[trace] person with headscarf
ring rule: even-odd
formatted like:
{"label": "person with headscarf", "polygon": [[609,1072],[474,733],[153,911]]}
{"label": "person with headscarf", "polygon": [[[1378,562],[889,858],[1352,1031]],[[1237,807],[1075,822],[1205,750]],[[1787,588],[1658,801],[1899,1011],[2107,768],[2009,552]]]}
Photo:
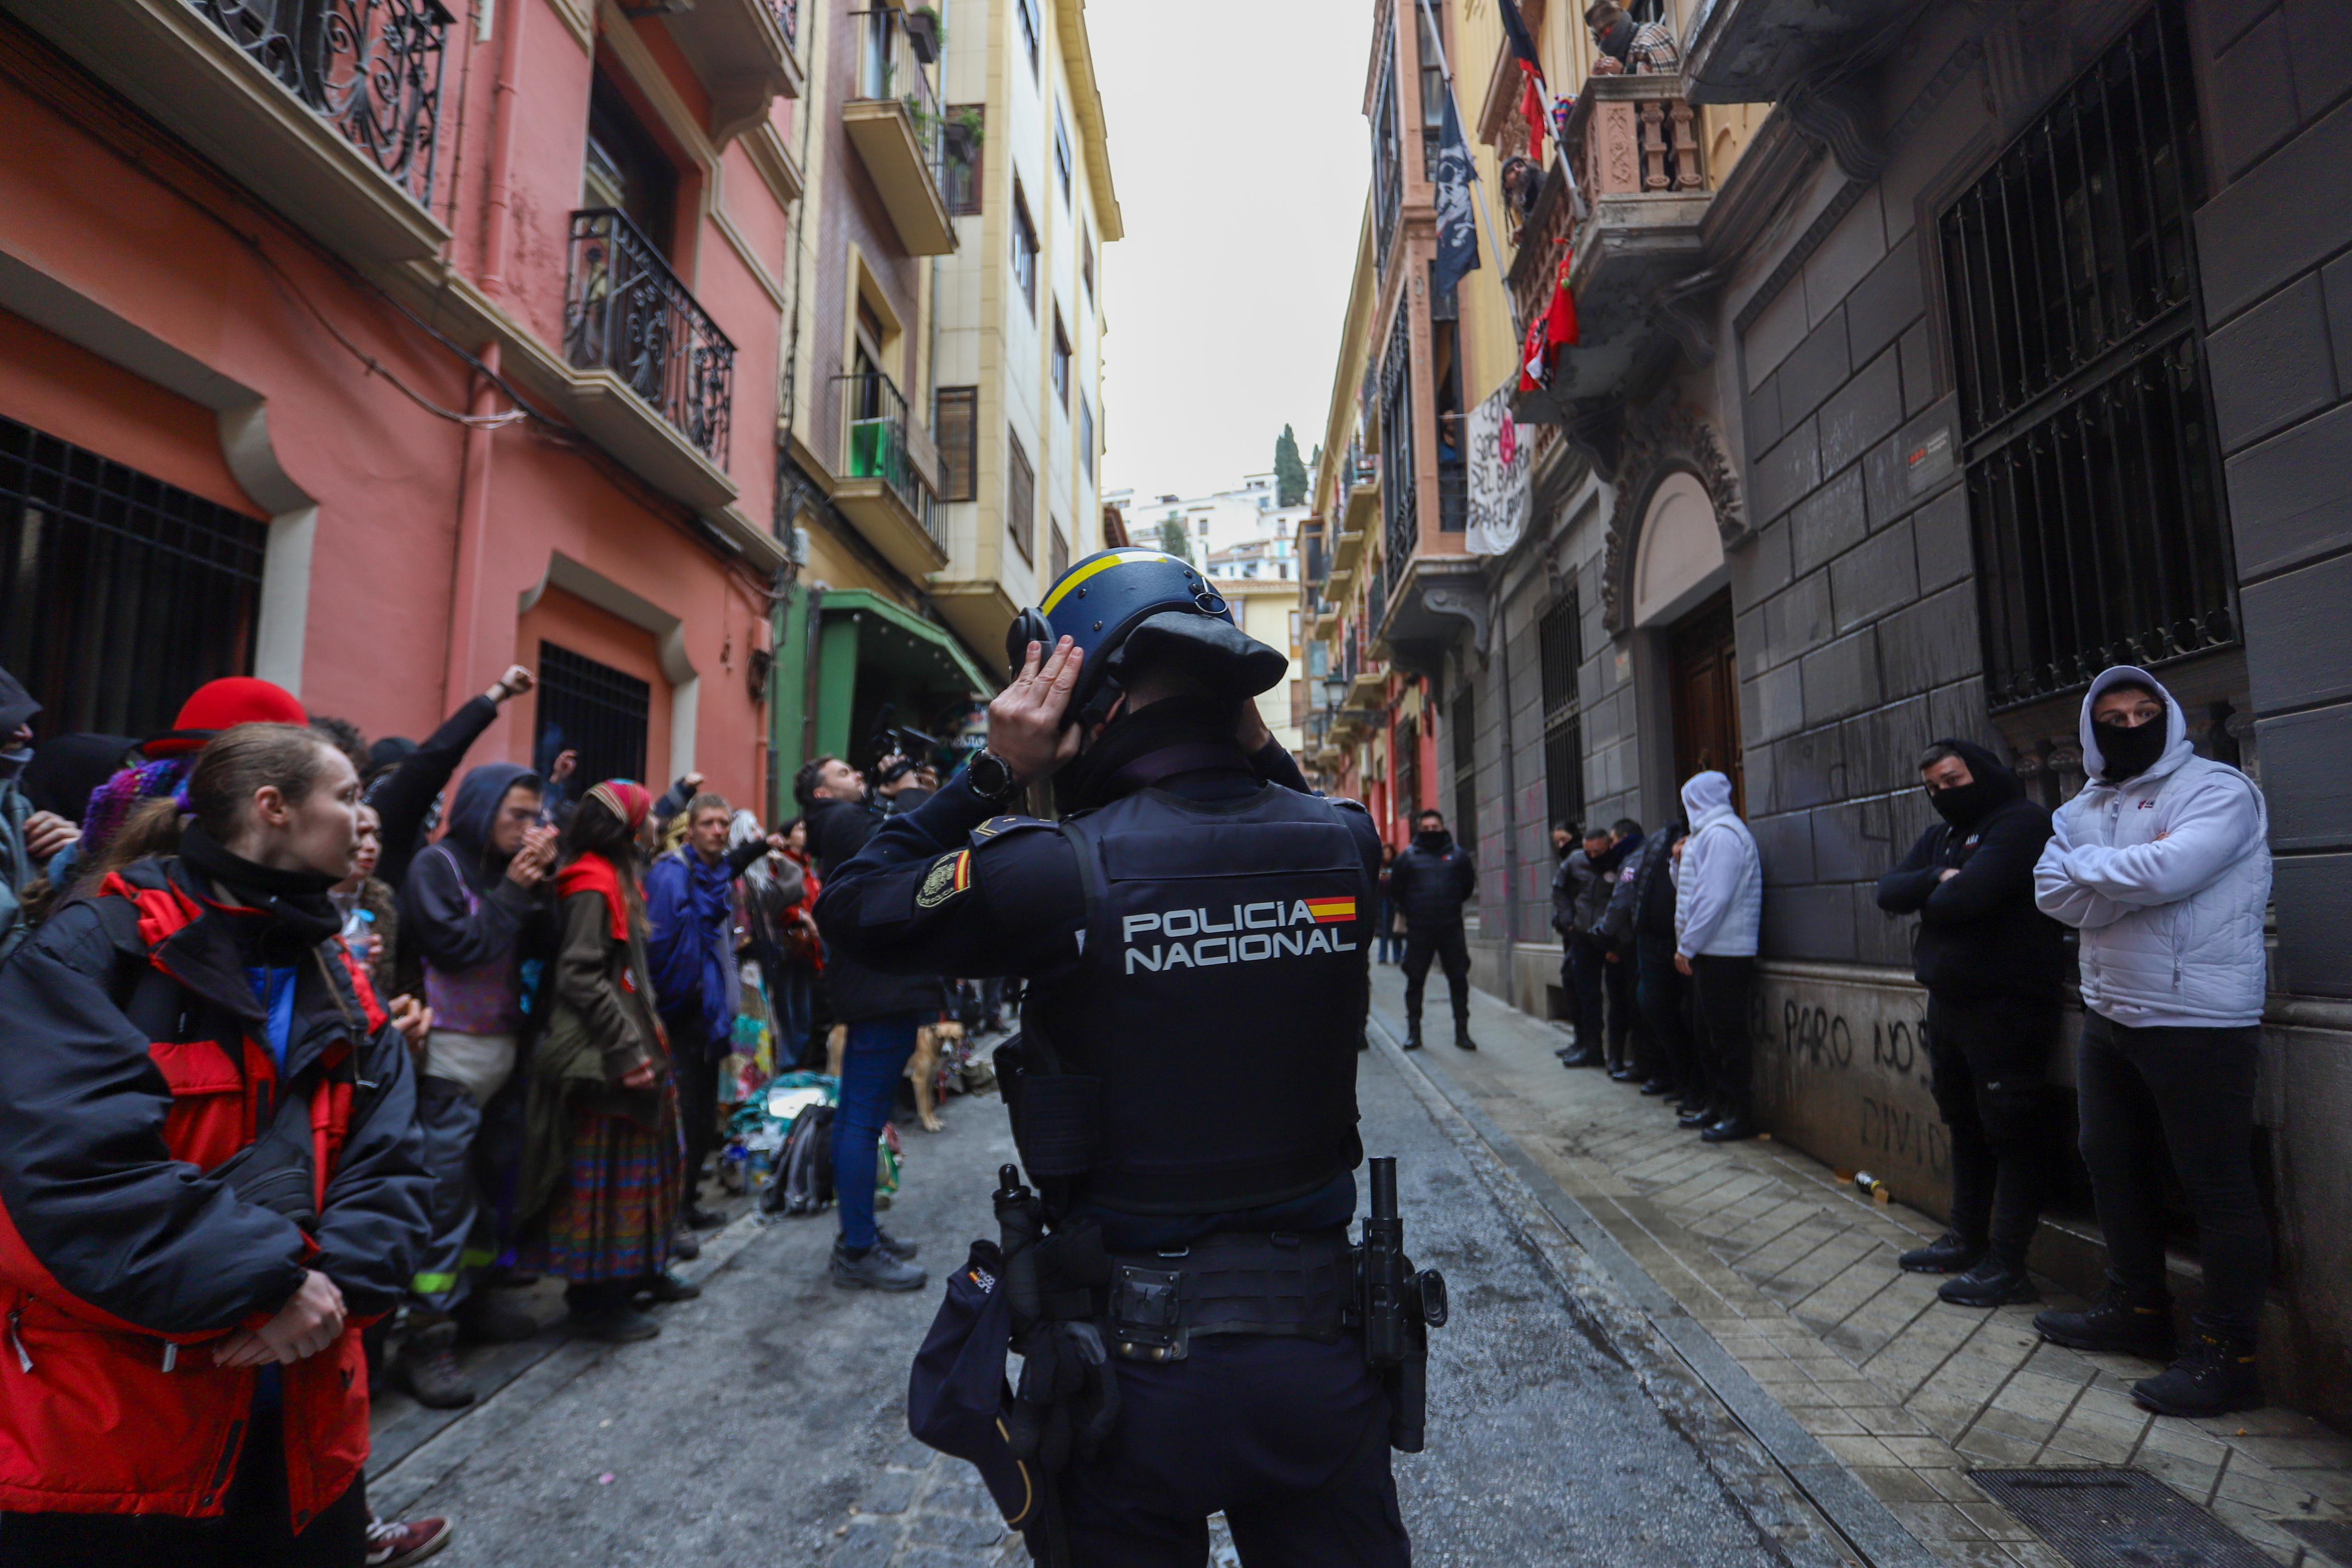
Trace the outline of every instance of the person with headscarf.
{"label": "person with headscarf", "polygon": [[2064,954],[2062,926],[2034,906],[2033,868],[2051,835],[2050,812],[2027,799],[2015,774],[1986,747],[1949,737],[1928,746],[1918,768],[1937,821],[1877,883],[1877,902],[1890,915],[1918,915],[1913,943],[1914,975],[1927,990],[1927,1034],[1934,1095],[1949,1135],[1952,1186],[1949,1227],[1939,1239],[1900,1257],[1906,1271],[1952,1275],[1937,1292],[1953,1304],[1987,1308],[2038,1299],[2025,1262],[2050,1184],[2046,1073],[2058,1032]]}
{"label": "person with headscarf", "polygon": [[417,1112],[426,1134],[426,1165],[436,1176],[433,1241],[418,1263],[407,1333],[393,1364],[393,1375],[427,1405],[448,1408],[470,1403],[475,1394],[451,1357],[462,1307],[476,1335],[491,1339],[526,1337],[538,1328],[528,1315],[476,1289],[478,1273],[497,1256],[498,1226],[478,1202],[477,1152],[486,1110],[514,1072],[529,1019],[527,964],[537,965],[546,946],[549,907],[545,886],[555,855],[555,830],[540,825],[541,780],[518,764],[494,761],[469,770],[453,798],[446,834],[414,862],[397,900],[403,965],[415,962],[435,1021],[422,1061]]}
{"label": "person with headscarf", "polygon": [[524,1218],[523,1261],[568,1281],[567,1300],[576,1329],[593,1337],[617,1343],[651,1338],[661,1326],[635,1306],[640,1294],[660,1302],[692,1299],[700,1291],[669,1273],[671,1234],[684,1188],[677,1102],[666,1033],[656,1011],[642,876],[653,800],[647,789],[632,780],[608,780],[589,789],[566,821],[556,883],[558,935],[548,1023],[532,1053],[518,1211]]}
{"label": "person with headscarf", "polygon": [[2034,1322],[2045,1338],[2070,1347],[2169,1359],[2174,1345],[2159,1172],[2168,1159],[2194,1217],[2204,1280],[2190,1346],[2163,1373],[2133,1385],[2133,1396],[2159,1414],[2206,1418],[2263,1404],[2255,1343],[2271,1271],[2269,1233],[2252,1164],[2253,1112],[2267,985],[2264,926],[2273,873],[2263,792],[2238,768],[2194,754],[2181,705],[2146,670],[2118,665],[2095,678],[2081,706],[2079,733],[2087,783],[2060,811],[2034,871],[2040,909],[2080,931],[2080,982],[2084,1018],[2077,1066],[2080,1143],[2109,1254],[2109,1291],[2087,1312],[2043,1312]]}

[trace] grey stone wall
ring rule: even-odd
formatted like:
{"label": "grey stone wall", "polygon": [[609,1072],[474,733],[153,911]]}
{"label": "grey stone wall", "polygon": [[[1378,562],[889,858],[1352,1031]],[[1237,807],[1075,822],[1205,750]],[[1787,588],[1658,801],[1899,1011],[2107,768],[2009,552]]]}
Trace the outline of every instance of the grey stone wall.
{"label": "grey stone wall", "polygon": [[2189,12],[2207,108],[2209,200],[2196,217],[2210,380],[2228,479],[2250,678],[2273,821],[2279,939],[2273,984],[2294,994],[2352,997],[2345,935],[2352,926],[2352,638],[2345,634],[2344,609],[2352,590],[2352,24],[2341,5],[2323,0],[2204,0]]}

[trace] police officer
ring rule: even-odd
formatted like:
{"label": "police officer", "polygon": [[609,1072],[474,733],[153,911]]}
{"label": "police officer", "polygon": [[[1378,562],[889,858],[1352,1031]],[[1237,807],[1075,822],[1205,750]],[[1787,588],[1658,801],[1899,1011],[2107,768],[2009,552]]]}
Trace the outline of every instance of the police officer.
{"label": "police officer", "polygon": [[1440,811],[1428,808],[1418,814],[1414,841],[1398,855],[1391,872],[1390,896],[1406,918],[1406,944],[1403,961],[1408,1035],[1403,1049],[1417,1050],[1423,1046],[1421,1021],[1424,987],[1433,958],[1439,962],[1446,977],[1454,1023],[1454,1045],[1465,1051],[1477,1049],[1468,1031],[1470,958],[1465,932],[1463,907],[1476,894],[1476,867],[1468,851],[1452,840]]}
{"label": "police officer", "polygon": [[[1381,841],[1360,806],[1313,797],[1251,700],[1286,677],[1286,656],[1239,632],[1220,595],[1176,557],[1130,548],[1076,562],[1007,638],[1017,677],[990,706],[986,746],[926,804],[890,821],[826,883],[816,914],[828,944],[885,970],[1026,977],[1021,1079],[1006,1086],[1017,1140],[1063,1236],[1097,1234],[1113,1269],[1097,1300],[1118,1404],[1108,1440],[1071,1458],[1057,1479],[1070,1563],[1196,1566],[1206,1559],[1208,1515],[1223,1510],[1244,1563],[1406,1564],[1410,1555],[1388,1459],[1389,1401],[1343,1312],[1347,1224],[1356,1210],[1355,1059],[1364,1020]],[[1051,779],[1061,822],[1003,814],[1027,786]]]}

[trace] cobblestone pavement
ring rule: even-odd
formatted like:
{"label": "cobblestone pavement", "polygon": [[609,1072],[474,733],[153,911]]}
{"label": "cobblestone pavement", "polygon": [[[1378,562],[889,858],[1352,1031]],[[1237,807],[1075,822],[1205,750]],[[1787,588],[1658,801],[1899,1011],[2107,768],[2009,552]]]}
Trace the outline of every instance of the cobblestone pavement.
{"label": "cobblestone pavement", "polygon": [[[892,1298],[835,1291],[822,1275],[833,1225],[825,1219],[739,1223],[719,1236],[702,1262],[703,1299],[665,1310],[664,1336],[613,1350],[550,1334],[509,1356],[497,1396],[428,1432],[415,1407],[385,1400],[372,1500],[393,1514],[446,1513],[459,1521],[449,1564],[838,1564],[845,1568],[973,1568],[1024,1561],[969,1469],[908,1441],[903,1424],[905,1367],[937,1303],[933,1291]],[[1429,1452],[1396,1458],[1401,1499],[1422,1565],[1687,1564],[1726,1568],[1854,1562],[1761,1448],[1666,1347],[1418,1070],[1388,1044],[1359,1060],[1366,1149],[1400,1156],[1410,1242],[1417,1262],[1444,1269],[1454,1288],[1454,1321],[1433,1338]],[[943,1134],[908,1134],[907,1186],[887,1223],[920,1242],[936,1274],[986,1225],[992,1169],[1012,1152],[998,1103],[952,1100]],[[1213,1558],[1234,1561],[1220,1530]]]}
{"label": "cobblestone pavement", "polygon": [[[1968,1479],[1971,1468],[2124,1466],[2152,1472],[2284,1563],[2328,1562],[2285,1527],[2296,1522],[2352,1521],[2352,1442],[2311,1418],[2278,1407],[2201,1423],[2155,1416],[2129,1400],[2128,1385],[2156,1369],[2130,1357],[2084,1354],[2042,1343],[2032,1329],[2032,1305],[1979,1312],[1937,1301],[1934,1278],[1902,1273],[1895,1254],[1941,1232],[1941,1225],[1913,1210],[1863,1201],[1826,1167],[1773,1142],[1709,1146],[1675,1129],[1664,1108],[1595,1071],[1561,1071],[1551,1053],[1564,1040],[1557,1030],[1478,993],[1473,1018],[1481,1050],[1473,1057],[1433,1047],[1424,1053],[1433,1077],[1475,1107],[1593,1219],[1740,1368],[1943,1562],[1996,1568],[2063,1568],[2064,1562]],[[1380,969],[1375,1009],[1401,1017],[1401,978]]]}

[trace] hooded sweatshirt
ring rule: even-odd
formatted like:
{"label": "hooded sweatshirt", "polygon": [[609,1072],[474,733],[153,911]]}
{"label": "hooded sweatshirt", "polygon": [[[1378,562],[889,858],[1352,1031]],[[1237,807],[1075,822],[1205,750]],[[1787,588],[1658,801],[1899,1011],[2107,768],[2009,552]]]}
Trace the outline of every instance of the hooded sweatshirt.
{"label": "hooded sweatshirt", "polygon": [[[2194,755],[2180,705],[2152,676],[2138,668],[2117,665],[2095,678],[2083,702],[2078,730],[2089,782],[2059,812],[2035,869],[2036,902],[2042,910],[2080,931],[2081,990],[2086,1009],[2126,1027],[2243,1027],[2260,1022],[2267,987],[2264,922],[2272,879],[2265,803],[2258,788],[2236,768]],[[2165,701],[2166,744],[2155,763],[2126,779],[2110,782],[2092,709],[2101,693],[2124,682],[2147,686]]]}
{"label": "hooded sweatshirt", "polygon": [[1681,799],[1692,830],[1675,881],[1677,954],[1685,956],[1752,956],[1758,952],[1762,892],[1760,859],[1750,831],[1733,808],[1730,779],[1718,770],[1698,772],[1681,788]]}
{"label": "hooded sweatshirt", "polygon": [[2039,997],[2055,1006],[2064,962],[2063,928],[2034,906],[2034,865],[2051,833],[2050,813],[2027,799],[2015,774],[1987,748],[1961,739],[1939,740],[1958,753],[1974,779],[1957,801],[1948,795],[1941,803],[1948,816],[1924,832],[1902,862],[1878,880],[1877,904],[1889,914],[1920,915],[1913,947],[1915,975],[1935,996],[1957,1005],[1986,998]]}
{"label": "hooded sweatshirt", "polygon": [[502,1034],[519,1030],[524,1017],[520,960],[541,943],[550,906],[546,889],[523,889],[505,874],[509,858],[489,849],[492,823],[506,795],[518,784],[538,785],[537,776],[517,764],[496,761],[468,771],[451,802],[446,833],[415,859],[400,891],[399,916],[404,949],[423,958],[425,989],[438,1027],[467,1033]]}

